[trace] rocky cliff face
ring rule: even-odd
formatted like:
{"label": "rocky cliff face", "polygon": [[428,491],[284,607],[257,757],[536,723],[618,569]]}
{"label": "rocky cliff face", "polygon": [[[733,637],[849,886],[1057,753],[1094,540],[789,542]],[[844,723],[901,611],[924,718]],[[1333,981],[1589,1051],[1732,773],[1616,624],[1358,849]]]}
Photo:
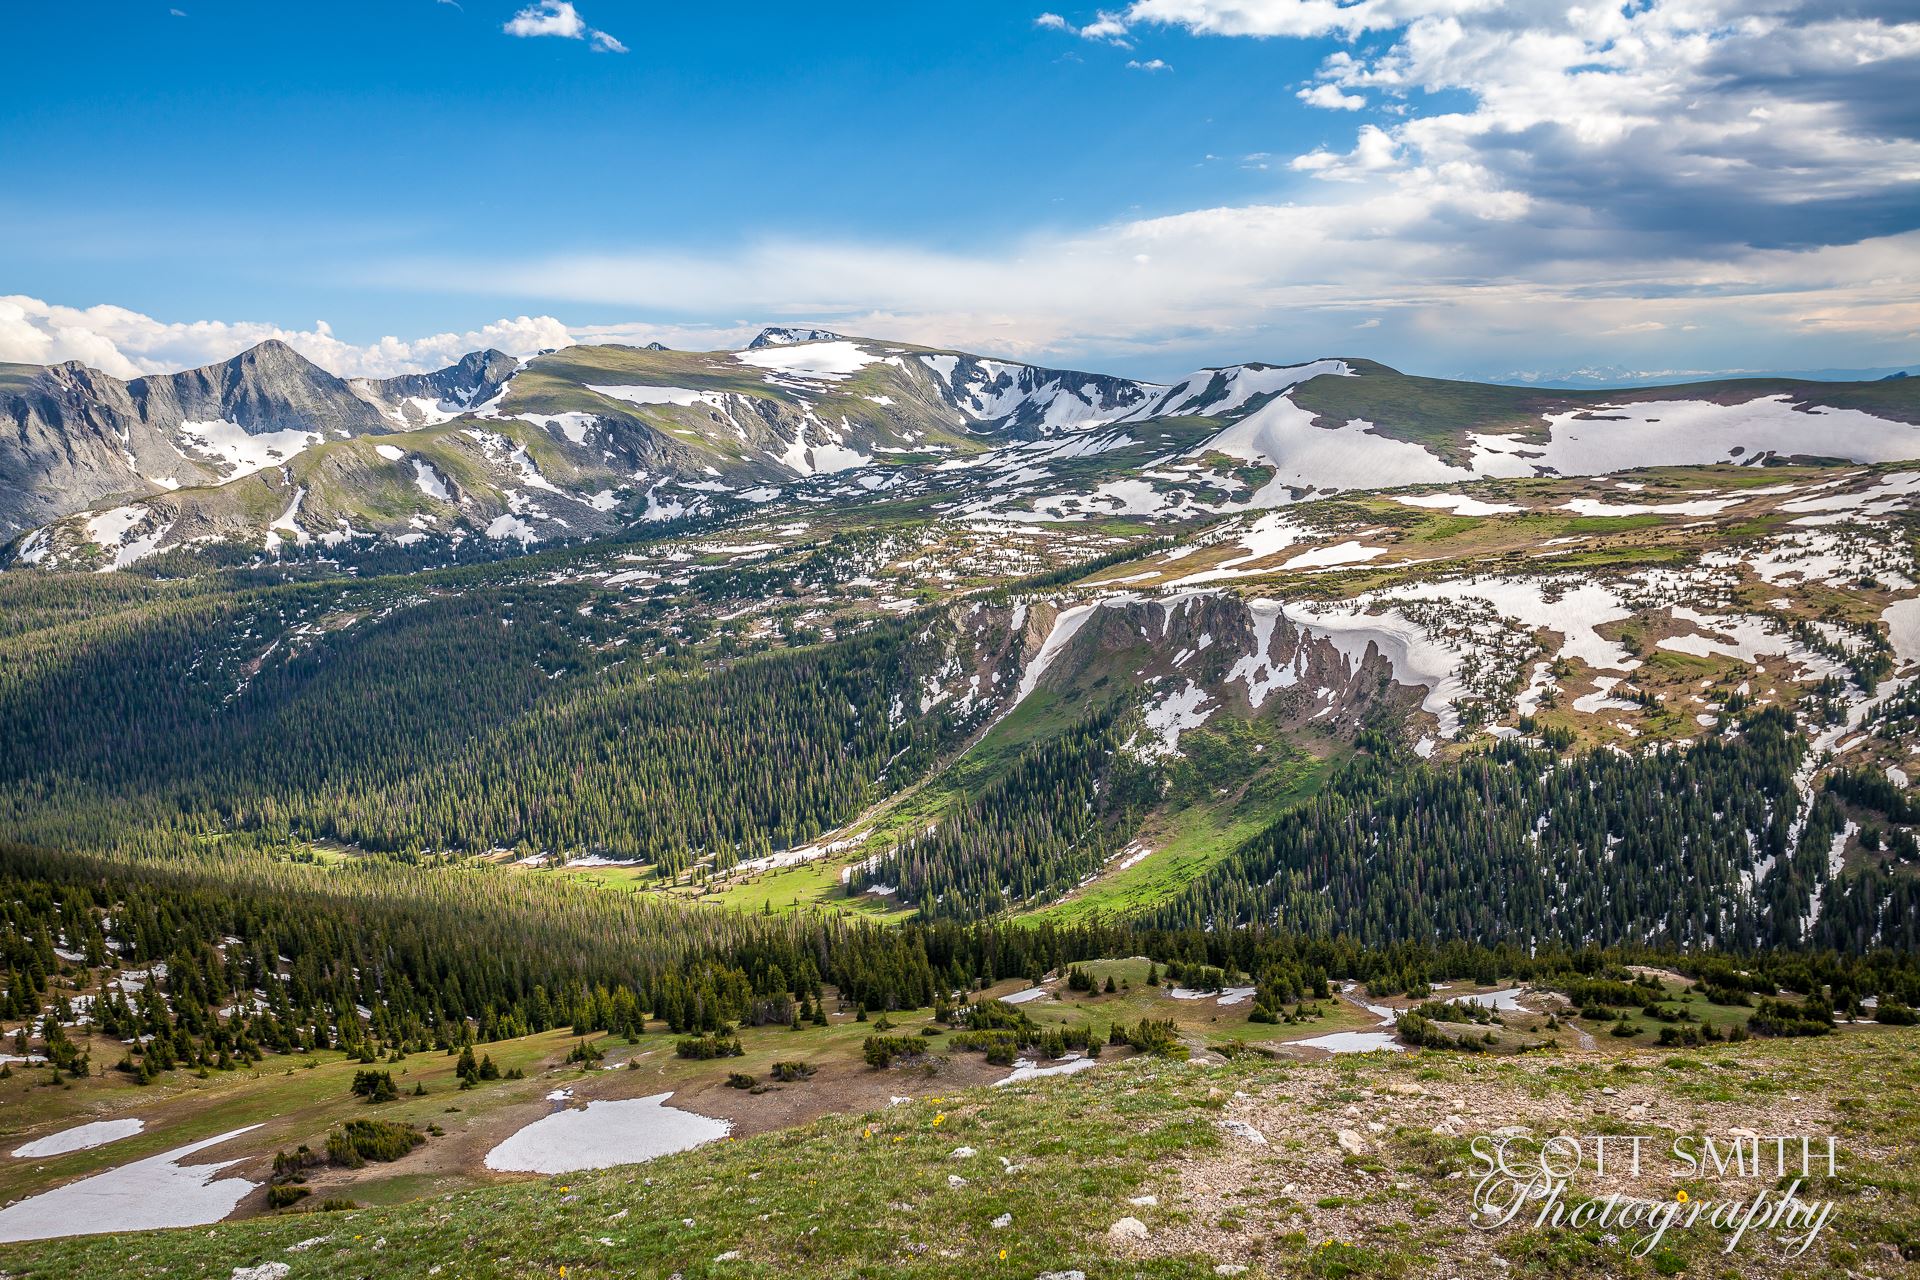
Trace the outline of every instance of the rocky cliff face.
{"label": "rocky cliff face", "polygon": [[[473,353],[446,370],[353,383],[327,372],[282,342],[268,341],[227,361],[183,372],[122,381],[73,362],[49,367],[10,366],[10,376],[0,376],[0,539],[110,500],[127,500],[217,483],[285,462],[312,443],[439,422],[494,395],[519,364],[499,351]],[[448,406],[436,419],[431,406]]]}
{"label": "rocky cliff face", "polygon": [[455,364],[436,371],[378,379],[354,380],[353,389],[406,426],[424,426],[474,409],[493,399],[520,367],[519,361],[503,352],[491,349],[466,354]]}
{"label": "rocky cliff face", "polygon": [[154,492],[158,488],[141,475],[139,454],[156,455],[166,447],[140,419],[123,383],[74,362],[46,367],[12,366],[18,373],[0,382],[0,538],[108,499]]}
{"label": "rocky cliff face", "polygon": [[154,375],[127,383],[127,391],[140,417],[160,431],[176,429],[185,423],[231,422],[250,434],[289,430],[349,434],[382,429],[387,424],[380,410],[355,393],[350,383],[324,370],[279,341],[267,341],[225,362],[174,374]]}
{"label": "rocky cliff face", "polygon": [[1179,734],[1217,716],[1260,717],[1293,727],[1348,731],[1379,709],[1414,714],[1428,697],[1428,686],[1395,668],[1393,636],[1327,627],[1305,609],[1292,613],[1279,603],[1222,593],[1198,592],[1161,600],[1122,594],[1069,604],[969,605],[953,614],[958,641],[945,668],[929,682],[922,703],[984,708],[1004,716],[1037,691],[1049,691],[1077,705],[1138,691],[1147,725],[1138,745],[1143,752],[1169,754],[1178,749]]}

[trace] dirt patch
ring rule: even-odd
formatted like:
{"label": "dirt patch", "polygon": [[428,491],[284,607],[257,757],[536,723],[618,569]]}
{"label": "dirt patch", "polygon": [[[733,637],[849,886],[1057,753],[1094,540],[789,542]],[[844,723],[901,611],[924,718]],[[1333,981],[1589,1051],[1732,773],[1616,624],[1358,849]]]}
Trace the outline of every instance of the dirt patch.
{"label": "dirt patch", "polygon": [[[1179,1161],[1162,1176],[1148,1236],[1119,1247],[1130,1256],[1198,1256],[1288,1274],[1284,1260],[1326,1242],[1386,1259],[1380,1274],[1442,1277],[1496,1274],[1491,1258],[1501,1238],[1474,1227],[1469,1142],[1476,1135],[1507,1134],[1522,1141],[1557,1134],[1642,1133],[1659,1136],[1642,1178],[1611,1176],[1598,1189],[1667,1201],[1677,1194],[1664,1157],[1671,1134],[1833,1133],[1844,1124],[1831,1090],[1803,1081],[1799,1091],[1716,1099],[1676,1085],[1674,1074],[1649,1070],[1616,1072],[1585,1058],[1576,1065],[1557,1055],[1505,1060],[1497,1073],[1478,1064],[1424,1054],[1391,1063],[1319,1062],[1262,1071],[1224,1100],[1216,1116],[1222,1144]],[[1773,1241],[1742,1250],[1742,1275],[1798,1274]],[[1896,1153],[1849,1141],[1849,1158],[1895,1159]],[[1735,1068],[1726,1072],[1734,1095],[1764,1073]],[[1420,1071],[1417,1064],[1446,1061],[1444,1080],[1440,1070]]]}

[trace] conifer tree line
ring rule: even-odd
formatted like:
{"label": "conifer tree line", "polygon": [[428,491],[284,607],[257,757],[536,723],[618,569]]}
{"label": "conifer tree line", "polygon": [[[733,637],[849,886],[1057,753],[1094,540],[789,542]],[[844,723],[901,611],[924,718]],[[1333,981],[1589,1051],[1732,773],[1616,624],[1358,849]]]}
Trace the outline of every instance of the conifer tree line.
{"label": "conifer tree line", "polygon": [[[1035,979],[1105,955],[1147,954],[1170,978],[1212,986],[1236,974],[1257,979],[1257,1006],[1278,1017],[1287,1003],[1322,996],[1331,980],[1361,982],[1375,995],[1417,993],[1437,981],[1561,980],[1612,973],[1625,963],[1666,964],[1725,987],[1799,992],[1847,1009],[1869,994],[1905,1006],[1920,1004],[1920,954],[1883,948],[1851,955],[1821,950],[1718,954],[1645,947],[1575,948],[1452,940],[1367,946],[1351,937],[1312,937],[1257,925],[1221,930],[1099,923],[1071,926],[935,922],[888,926],[819,913],[776,917],[691,908],[639,894],[621,895],[491,867],[421,868],[382,858],[330,868],[277,860],[241,841],[216,853],[184,846],[138,861],[0,846],[0,1025],[14,1050],[48,1058],[57,1073],[119,1069],[145,1082],[176,1068],[224,1069],[272,1055],[341,1049],[366,1061],[555,1029],[642,1035],[656,1028],[719,1041],[743,1026],[825,1021],[829,1012],[951,1006],[1001,978]],[[78,1043],[88,1025],[122,1050],[115,1061],[96,1061]]]}
{"label": "conifer tree line", "polygon": [[855,872],[852,883],[857,892],[880,886],[898,892],[902,901],[917,904],[923,918],[978,919],[997,914],[1009,906],[1049,898],[1075,886],[1103,866],[1137,826],[1139,812],[1154,799],[1152,774],[1121,748],[1129,718],[1116,706],[1094,712],[1063,733],[1027,747],[1006,774],[978,794],[952,805],[927,832],[918,833]]}
{"label": "conifer tree line", "polygon": [[[185,597],[66,623],[53,603],[40,610],[45,627],[0,648],[0,810],[13,832],[51,843],[93,843],[95,819],[118,811],[130,830],[152,819],[174,826],[263,831],[283,838],[336,840],[390,852],[587,851],[653,862],[667,875],[708,854],[728,861],[805,841],[928,768],[961,728],[950,708],[917,713],[925,678],[940,660],[945,636],[926,622],[888,621],[839,642],[729,661],[674,657],[670,634],[608,623],[595,608],[596,587],[541,583],[393,603],[382,590],[343,598],[337,584]],[[655,651],[634,653],[627,642],[655,634]]]}
{"label": "conifer tree line", "polygon": [[1744,719],[1733,733],[1635,756],[1600,749],[1568,757],[1511,740],[1442,768],[1421,761],[1389,735],[1370,731],[1312,801],[1281,818],[1149,917],[1156,926],[1176,928],[1261,923],[1308,934],[1345,934],[1371,942],[1472,938],[1526,946],[1637,941],[1678,949],[1824,946],[1857,951],[1920,946],[1920,881],[1872,867],[1823,887],[1832,838],[1845,826],[1840,797],[1890,805],[1887,795],[1844,774],[1806,804],[1793,783],[1802,748],[1787,711],[1770,707]]}

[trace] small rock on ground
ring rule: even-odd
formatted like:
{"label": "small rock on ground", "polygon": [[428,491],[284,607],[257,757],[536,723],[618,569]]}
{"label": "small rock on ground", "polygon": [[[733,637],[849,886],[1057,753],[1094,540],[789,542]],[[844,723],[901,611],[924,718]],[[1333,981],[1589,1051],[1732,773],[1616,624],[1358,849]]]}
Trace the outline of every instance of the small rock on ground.
{"label": "small rock on ground", "polygon": [[1267,1145],[1267,1140],[1264,1134],[1247,1122],[1236,1119],[1228,1119],[1220,1122],[1223,1129],[1255,1145]]}

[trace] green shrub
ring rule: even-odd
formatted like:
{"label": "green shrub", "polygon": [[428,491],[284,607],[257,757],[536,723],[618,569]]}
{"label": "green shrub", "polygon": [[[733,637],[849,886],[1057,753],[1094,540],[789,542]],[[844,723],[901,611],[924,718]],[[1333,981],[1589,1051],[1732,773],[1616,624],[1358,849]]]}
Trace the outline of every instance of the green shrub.
{"label": "green shrub", "polygon": [[1748,1021],[1747,1028],[1752,1035],[1771,1037],[1789,1037],[1827,1035],[1833,1031],[1831,1012],[1812,1002],[1800,1005],[1777,999],[1763,999],[1759,1003],[1753,1016]]}
{"label": "green shrub", "polygon": [[924,1055],[925,1049],[921,1041],[913,1037],[892,1035],[871,1035],[865,1038],[863,1045],[864,1057],[869,1066],[878,1069],[890,1067],[898,1060],[916,1058]]}
{"label": "green shrub", "polygon": [[389,1162],[403,1157],[425,1141],[425,1135],[410,1125],[378,1120],[352,1120],[328,1135],[328,1157],[335,1164],[349,1168],[358,1168],[368,1161]]}
{"label": "green shrub", "polygon": [[1124,1032],[1124,1042],[1141,1052],[1169,1058],[1186,1059],[1190,1053],[1179,1041],[1177,1029],[1172,1019],[1158,1020],[1144,1018]]}
{"label": "green shrub", "polygon": [[270,1180],[274,1185],[303,1181],[307,1170],[323,1163],[325,1158],[303,1143],[293,1152],[277,1151],[274,1158]]}
{"label": "green shrub", "polygon": [[396,1100],[399,1095],[391,1074],[387,1071],[362,1070],[355,1073],[350,1090],[355,1095],[363,1097],[370,1103],[384,1103]]}
{"label": "green shrub", "polygon": [[678,1057],[694,1060],[706,1060],[743,1055],[743,1049],[736,1035],[714,1033],[680,1038],[676,1041],[675,1050]]}

